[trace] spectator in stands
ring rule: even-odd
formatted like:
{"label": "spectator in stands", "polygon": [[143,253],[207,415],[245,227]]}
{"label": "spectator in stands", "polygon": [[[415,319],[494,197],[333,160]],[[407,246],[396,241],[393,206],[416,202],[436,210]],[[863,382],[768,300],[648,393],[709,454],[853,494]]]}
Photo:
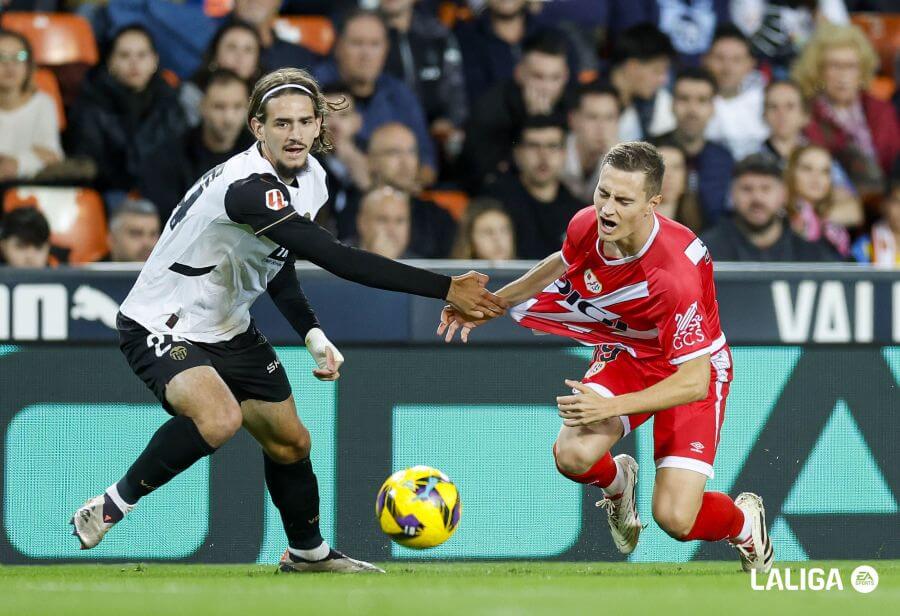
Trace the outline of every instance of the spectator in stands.
{"label": "spectator in stands", "polygon": [[900,269],[900,177],[896,177],[891,189],[882,202],[882,217],[872,225],[871,233],[861,236],[854,244],[852,248],[852,254],[857,261],[864,263],[871,263],[877,266]]}
{"label": "spectator in stands", "polygon": [[36,207],[22,207],[6,213],[0,222],[0,265],[19,268],[42,268],[49,266],[50,250],[50,230],[48,222],[41,212]]}
{"label": "spectator in stands", "polygon": [[461,157],[465,184],[470,192],[475,192],[509,169],[514,141],[529,117],[552,114],[563,120],[570,105],[564,92],[569,78],[565,41],[558,33],[542,32],[527,39],[524,44],[524,52],[512,78],[496,85],[479,99],[466,129],[466,140]]}
{"label": "spectator in stands", "polygon": [[160,236],[160,219],[154,204],[145,199],[126,198],[110,217],[108,237],[109,255],[103,260],[115,262],[145,262],[150,255]]}
{"label": "spectator in stands", "polygon": [[428,186],[436,176],[436,154],[422,107],[415,95],[402,81],[383,71],[388,51],[388,36],[386,26],[377,13],[360,9],[352,12],[344,19],[338,31],[333,60],[317,66],[315,74],[320,83],[329,88],[347,89],[354,98],[356,107],[362,118],[362,126],[357,135],[357,140],[364,148],[375,129],[389,122],[399,122],[409,127],[415,134],[419,146],[421,183]]}
{"label": "spectator in stands", "polygon": [[677,124],[675,130],[665,136],[680,145],[687,153],[688,181],[689,190],[697,192],[704,222],[707,226],[715,224],[726,209],[726,200],[734,161],[728,150],[721,144],[708,140],[704,135],[714,112],[713,100],[716,93],[716,83],[711,74],[703,68],[688,68],[681,71],[676,77],[673,88],[674,99],[673,108]]}
{"label": "spectator in stands", "polygon": [[900,153],[900,126],[893,107],[888,103],[876,99],[865,92],[873,78],[878,66],[878,57],[863,33],[856,26],[839,26],[826,24],[819,27],[793,67],[792,74],[806,96],[812,100],[811,121],[806,129],[806,134],[812,143],[826,147],[848,173],[858,191],[864,195],[882,192],[884,182]]}
{"label": "spectator in stands", "polygon": [[434,16],[414,9],[418,0],[380,0],[379,9],[389,28],[390,48],[385,67],[386,72],[402,80],[418,97],[422,104],[432,133],[447,136],[461,129],[468,115],[468,106],[461,54],[454,35]]}
{"label": "spectator in stands", "polygon": [[585,206],[583,202],[572,195],[560,180],[564,160],[565,130],[555,118],[546,116],[534,116],[527,120],[516,140],[514,155],[517,172],[504,175],[486,189],[484,194],[501,202],[513,221],[519,259],[541,259],[558,250],[561,245],[568,224],[574,214]]}
{"label": "spectator in stands", "polygon": [[526,0],[487,0],[484,12],[473,20],[459,23],[455,31],[462,53],[466,87],[469,99],[474,104],[477,99],[494,85],[510,78],[514,67],[520,59],[522,51],[520,46],[527,37],[536,32],[538,27],[526,9]]}
{"label": "spectator in stands", "polygon": [[515,235],[512,221],[500,202],[487,198],[476,198],[469,203],[462,220],[452,254],[454,259],[481,259],[493,261],[503,261],[516,259]]}
{"label": "spectator in stands", "polygon": [[647,139],[667,132],[675,128],[675,119],[672,113],[672,96],[664,87],[668,81],[670,68],[675,52],[671,42],[666,35],[650,24],[639,24],[623,31],[616,40],[610,58],[610,81],[621,97],[623,109],[620,121],[619,136],[624,141]]}
{"label": "spectator in stands", "polygon": [[[837,211],[830,171],[832,162],[830,154],[822,146],[808,145],[799,148],[792,153],[785,170],[785,180],[788,195],[787,212],[792,228],[803,238],[811,241],[826,240],[843,258],[850,254],[850,235],[845,226],[835,221],[847,218]],[[862,212],[858,210],[852,213],[857,217],[855,221],[857,225],[862,223]]]}
{"label": "spectator in stands", "polygon": [[[356,136],[362,126],[362,118],[356,110],[354,98],[348,91],[333,87],[324,89],[323,93],[330,100],[336,102],[343,100],[343,108],[329,114],[328,127],[332,137],[333,151],[317,157],[326,169],[329,198],[327,207],[321,209],[317,221],[342,238],[351,235],[355,232],[355,212],[345,215],[348,205],[354,208],[357,195],[371,186],[367,153],[356,144]],[[340,225],[341,220],[346,222]]]}
{"label": "spectator in stands", "polygon": [[261,43],[257,32],[251,25],[238,21],[231,21],[224,24],[216,33],[206,51],[200,68],[190,79],[182,84],[179,93],[181,103],[190,126],[194,127],[200,124],[200,105],[211,74],[219,69],[231,70],[252,87],[262,74],[263,70],[260,61]]}
{"label": "spectator in stands", "polygon": [[718,92],[714,100],[714,114],[705,134],[708,138],[721,143],[727,147],[735,159],[740,159],[759,150],[768,133],[767,128],[763,120],[764,78],[755,68],[756,63],[751,53],[750,43],[739,29],[729,24],[717,29],[710,49],[704,58],[704,64],[716,80]]}
{"label": "spectator in stands", "polygon": [[106,195],[108,202],[121,200],[124,193],[137,185],[141,170],[161,144],[183,133],[186,128],[186,121],[176,93],[158,73],[158,58],[152,38],[142,26],[128,26],[114,37],[105,67],[84,85],[71,115],[69,135],[70,152],[93,159],[97,167],[96,186],[103,191],[118,191]]}
{"label": "spectator in stands", "polygon": [[734,217],[722,217],[714,228],[705,232],[701,237],[715,261],[785,262],[828,261],[836,260],[839,256],[830,246],[822,242],[809,242],[794,232],[786,222],[786,194],[781,171],[777,164],[769,158],[756,154],[743,159],[735,166],[731,192],[731,197],[734,207]]}
{"label": "spectator in stands", "polygon": [[683,148],[673,140],[669,139],[654,142],[664,161],[665,169],[661,191],[662,199],[659,205],[655,208],[656,212],[686,226],[696,233],[700,232],[704,225],[696,192],[689,189],[688,182],[687,155]]}
{"label": "spectator in stands", "polygon": [[415,134],[401,123],[388,123],[375,131],[369,144],[368,154],[371,182],[373,187],[387,186],[406,194],[410,209],[412,234],[408,244],[411,252],[423,258],[444,258],[449,254],[456,234],[456,223],[448,212],[434,203],[415,196],[420,192],[421,186],[418,182],[419,173],[418,150]]}
{"label": "spectator in stands", "polygon": [[249,147],[255,140],[246,128],[246,120],[250,93],[247,83],[236,74],[226,69],[218,69],[210,74],[200,106],[201,124],[181,135],[168,140],[151,155],[140,171],[138,186],[139,192],[159,208],[159,216],[164,221],[168,219],[172,211],[185,196],[189,188],[207,171]]}
{"label": "spectator in stands", "polygon": [[60,140],[56,105],[50,97],[36,89],[33,82],[35,64],[30,45],[24,37],[16,32],[0,30],[0,182],[33,177],[47,165],[61,160],[63,156]]}
{"label": "spectator in stands", "polygon": [[570,132],[566,140],[566,152],[562,180],[571,193],[586,204],[592,203],[594,191],[598,183],[603,156],[614,145],[619,142],[619,122],[621,107],[617,92],[612,87],[594,82],[579,87],[573,108],[568,115],[568,121]]}
{"label": "spectator in stands", "polygon": [[409,195],[388,186],[383,186],[374,189],[365,194],[360,203],[356,226],[358,230],[358,247],[391,259],[408,258],[418,258],[409,249],[411,233],[411,219]]}
{"label": "spectator in stands", "polygon": [[255,27],[262,45],[261,63],[265,71],[270,71],[283,67],[296,67],[310,70],[321,60],[317,55],[304,47],[279,38],[275,25],[279,12],[281,0],[235,0],[232,18],[244,22]]}

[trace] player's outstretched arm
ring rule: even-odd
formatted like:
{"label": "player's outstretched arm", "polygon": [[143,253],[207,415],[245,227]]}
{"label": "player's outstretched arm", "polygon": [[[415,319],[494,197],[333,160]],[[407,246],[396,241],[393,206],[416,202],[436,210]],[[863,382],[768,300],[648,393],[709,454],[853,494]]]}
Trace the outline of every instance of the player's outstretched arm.
{"label": "player's outstretched arm", "polygon": [[[519,278],[505,286],[496,293],[497,296],[507,301],[510,306],[515,305],[532,297],[545,288],[565,273],[566,267],[560,252],[556,252],[542,260]],[[501,315],[487,315],[481,318],[468,317],[449,307],[445,307],[441,314],[437,330],[437,335],[444,336],[445,342],[451,342],[458,330],[461,339],[464,343],[468,342],[468,336],[472,329],[483,324],[495,316]]]}

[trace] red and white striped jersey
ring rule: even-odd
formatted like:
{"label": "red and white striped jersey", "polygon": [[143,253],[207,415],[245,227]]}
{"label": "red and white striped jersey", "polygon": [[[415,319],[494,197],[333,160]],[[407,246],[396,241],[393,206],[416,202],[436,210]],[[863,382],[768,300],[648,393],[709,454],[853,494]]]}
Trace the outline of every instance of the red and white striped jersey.
{"label": "red and white striped jersey", "polygon": [[707,353],[713,354],[725,345],[725,335],[721,332],[711,259],[705,246],[689,229],[660,215],[655,215],[652,231],[646,243],[637,254],[622,258],[605,256],[599,238],[594,207],[587,207],[577,213],[569,223],[561,255],[568,267],[564,275],[533,298],[513,308],[510,314],[523,326],[538,331],[569,337],[588,345],[616,344],[638,359],[666,360],[673,365]]}

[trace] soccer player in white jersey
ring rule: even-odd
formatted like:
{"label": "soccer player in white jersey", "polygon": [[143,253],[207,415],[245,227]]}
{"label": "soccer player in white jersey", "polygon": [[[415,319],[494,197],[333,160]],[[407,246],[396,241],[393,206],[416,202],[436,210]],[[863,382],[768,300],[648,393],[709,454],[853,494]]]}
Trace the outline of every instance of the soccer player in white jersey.
{"label": "soccer player in white jersey", "polygon": [[[742,493],[733,501],[724,493],[704,490],[712,475],[732,372],[731,354],[720,326],[712,262],[705,246],[689,229],[656,213],[664,170],[663,160],[654,147],[641,141],[615,145],[605,156],[593,204],[577,213],[569,224],[562,250],[546,258],[524,275],[496,293],[512,304],[511,316],[526,328],[572,338],[595,348],[592,361],[582,381],[565,381],[574,393],[556,398],[563,423],[553,451],[558,471],[572,481],[598,486],[606,496],[597,504],[607,508],[609,526],[618,549],[626,555],[635,549],[642,527],[634,499],[639,465],[625,453],[613,458],[609,452],[618,440],[653,417],[654,454],[657,470],[652,503],[653,517],[662,529],[677,540],[727,541],[738,550],[744,569],[770,570],[775,556],[766,528],[762,499],[751,493]],[[438,331],[449,341],[459,329],[464,342],[472,328],[485,321],[462,317],[454,308],[445,308]]]}
{"label": "soccer player in white jersey", "polygon": [[145,496],[228,441],[243,425],[263,447],[266,485],[283,521],[289,544],[279,564],[282,571],[380,572],[378,568],[335,551],[322,538],[319,529],[319,493],[310,460],[310,435],[299,419],[284,367],[249,315],[250,305],[265,291],[301,337],[319,367],[313,373],[319,380],[336,381],[344,357],[325,335],[299,285],[294,268],[294,258],[308,260],[341,277],[373,287],[447,300],[461,312],[476,317],[498,316],[508,304],[483,288],[488,277],[474,272],[451,278],[397,262],[341,244],[312,220],[327,198],[325,172],[310,151],[329,151],[331,144],[325,119],[340,106],[326,100],[309,74],[300,69],[281,69],[263,76],[253,88],[247,122],[257,141],[253,146],[206,173],[188,192],[171,215],[156,246],[120,310],[117,324],[121,349],[135,373],[145,382],[173,417],[161,426],[123,478],[76,510],[70,522],[84,549],[92,548]]}

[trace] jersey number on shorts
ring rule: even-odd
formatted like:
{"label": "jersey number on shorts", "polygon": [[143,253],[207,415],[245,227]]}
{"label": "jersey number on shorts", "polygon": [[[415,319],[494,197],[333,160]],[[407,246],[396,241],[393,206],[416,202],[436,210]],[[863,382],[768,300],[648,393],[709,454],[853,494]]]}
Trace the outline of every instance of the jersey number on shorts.
{"label": "jersey number on shorts", "polygon": [[147,336],[147,346],[150,348],[154,348],[156,356],[160,358],[168,352],[170,351],[174,342],[184,342],[190,344],[188,341],[176,335],[171,335],[151,334]]}
{"label": "jersey number on shorts", "polygon": [[222,174],[224,163],[211,169],[202,176],[181,202],[177,205],[170,218],[169,223],[170,228],[173,229],[186,215],[191,206],[196,202],[203,192],[215,178]]}

